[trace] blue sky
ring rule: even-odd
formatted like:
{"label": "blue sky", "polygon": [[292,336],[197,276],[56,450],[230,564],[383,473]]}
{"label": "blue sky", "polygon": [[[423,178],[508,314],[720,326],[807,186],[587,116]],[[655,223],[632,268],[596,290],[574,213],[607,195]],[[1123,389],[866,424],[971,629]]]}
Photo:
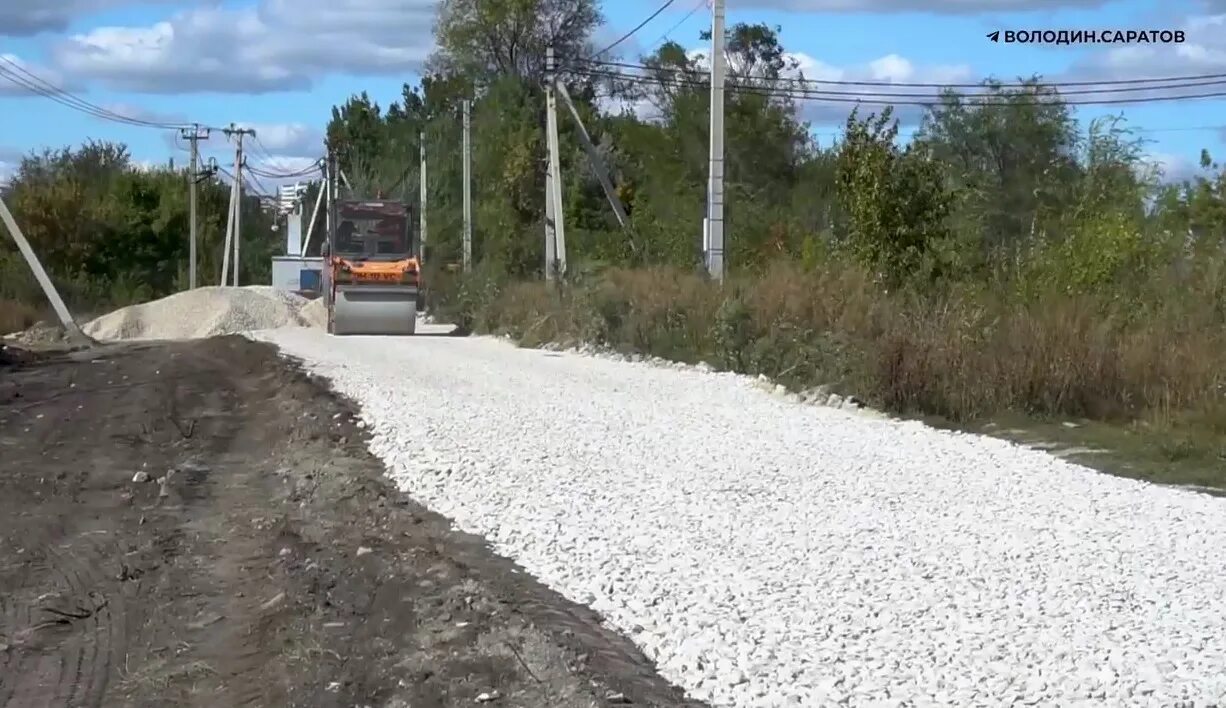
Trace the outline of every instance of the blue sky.
{"label": "blue sky", "polygon": [[[300,165],[320,153],[320,132],[332,105],[364,89],[385,106],[416,73],[431,49],[429,31],[434,8],[431,0],[163,0],[139,4],[125,0],[4,0],[0,15],[0,53],[54,84],[64,86],[93,103],[130,116],[161,121],[253,125],[277,165]],[[974,81],[988,75],[1008,80],[1038,72],[1054,80],[1108,80],[1226,73],[1226,4],[1219,0],[1153,1],[1035,0],[732,0],[727,20],[781,25],[783,43],[802,63],[809,78],[905,82]],[[77,144],[89,138],[124,141],[140,161],[159,162],[185,155],[163,131],[106,122],[37,96],[20,95],[0,76],[0,115],[6,116],[0,140],[0,171],[28,150]],[[1152,142],[1151,153],[1172,173],[1183,176],[1193,169],[1202,147],[1226,153],[1226,101],[1211,99],[1140,105],[1078,108],[1083,119],[1121,113]],[[1063,46],[992,43],[984,35],[994,29],[1185,29],[1188,39],[1184,45],[1117,45]],[[679,0],[626,43],[624,57],[633,58],[664,35],[695,49],[703,47],[697,36],[711,21],[703,0]],[[621,0],[603,5],[608,22],[597,34],[597,42],[622,35],[656,9],[663,0]],[[848,106],[814,104],[805,108],[822,143],[830,144]],[[232,153],[224,138],[215,135],[204,151],[224,162]],[[1184,92],[1226,91],[1226,83]],[[357,14],[337,12],[344,7],[364,8]],[[252,159],[269,161],[261,150]]]}

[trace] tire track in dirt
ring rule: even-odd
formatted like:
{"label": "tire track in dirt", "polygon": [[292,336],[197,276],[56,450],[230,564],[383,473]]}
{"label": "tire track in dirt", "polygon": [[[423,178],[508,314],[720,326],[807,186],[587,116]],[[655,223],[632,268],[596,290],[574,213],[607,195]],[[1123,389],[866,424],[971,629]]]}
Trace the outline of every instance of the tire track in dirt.
{"label": "tire track in dirt", "polygon": [[484,541],[466,536],[395,490],[367,449],[352,406],[330,393],[320,382],[278,360],[273,349],[236,337],[199,342],[113,347],[109,354],[87,353],[6,373],[0,383],[0,630],[0,698],[0,708],[100,708],[104,706],[425,706],[455,708],[474,705],[479,695],[499,696],[493,705],[589,708],[626,704],[667,708],[697,706],[661,679],[644,656],[590,616],[491,554]]}
{"label": "tire track in dirt", "polygon": [[41,560],[29,563],[44,572],[45,580],[37,585],[50,590],[20,603],[6,602],[5,624],[15,643],[5,653],[10,658],[0,670],[0,676],[10,677],[0,698],[0,706],[23,708],[46,705],[96,708],[102,705],[114,654],[122,649],[124,603],[121,595],[100,590],[108,583],[99,560],[113,555],[86,538],[83,551],[63,548],[58,541],[47,541],[41,547]]}

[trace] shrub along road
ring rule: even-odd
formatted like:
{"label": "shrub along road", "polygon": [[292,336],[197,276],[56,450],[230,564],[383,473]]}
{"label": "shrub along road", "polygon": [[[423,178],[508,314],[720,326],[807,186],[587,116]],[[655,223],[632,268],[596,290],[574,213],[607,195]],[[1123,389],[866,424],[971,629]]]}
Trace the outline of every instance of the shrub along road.
{"label": "shrub along road", "polygon": [[270,346],[228,337],[188,343],[118,346],[36,359],[7,349],[0,365],[0,707],[133,705],[236,706],[472,706],[485,699],[498,706],[688,705],[631,644],[602,627],[596,614],[566,601],[489,552],[480,540],[451,530],[447,520],[422,508],[389,486],[381,464],[368,453],[349,405],[276,357]]}

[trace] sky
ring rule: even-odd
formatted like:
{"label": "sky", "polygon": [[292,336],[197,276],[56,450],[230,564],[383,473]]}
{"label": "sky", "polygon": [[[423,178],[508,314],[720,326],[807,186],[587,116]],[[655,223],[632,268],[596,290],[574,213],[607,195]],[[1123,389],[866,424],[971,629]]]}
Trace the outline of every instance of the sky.
{"label": "sky", "polygon": [[[250,161],[275,172],[309,165],[322,154],[322,130],[333,106],[364,90],[384,106],[399,96],[403,83],[414,83],[432,49],[431,28],[437,5],[432,0],[0,0],[0,57],[93,104],[128,117],[155,122],[247,125],[258,132]],[[974,83],[989,76],[1008,82],[1038,74],[1051,81],[1110,81],[1222,74],[1222,83],[1165,93],[1226,93],[1226,0],[728,0],[727,23],[760,22],[780,27],[781,41],[810,79],[918,83]],[[35,94],[0,77],[0,178],[27,152],[78,145],[89,139],[126,142],[135,159],[149,164],[186,160],[185,144],[169,131],[105,121]],[[1226,152],[1226,99],[1213,98],[1132,105],[1078,106],[1080,120],[1120,114],[1150,142],[1146,149],[1172,179],[1195,174],[1202,147],[1215,155]],[[677,0],[619,47],[623,61],[632,61],[669,38],[697,51],[705,47],[698,34],[711,25],[708,0]],[[992,42],[985,36],[993,30],[1184,30],[1185,43],[1063,45]],[[602,3],[606,21],[594,38],[598,44],[620,37],[657,10],[665,0],[613,0]],[[831,144],[851,106],[846,103],[807,103],[803,109],[822,145]],[[224,163],[233,160],[233,145],[216,132],[202,144],[202,153]],[[919,119],[918,108],[901,111],[905,131]],[[1136,92],[1076,97],[1084,99],[1137,97]],[[829,90],[855,91],[844,85]]]}

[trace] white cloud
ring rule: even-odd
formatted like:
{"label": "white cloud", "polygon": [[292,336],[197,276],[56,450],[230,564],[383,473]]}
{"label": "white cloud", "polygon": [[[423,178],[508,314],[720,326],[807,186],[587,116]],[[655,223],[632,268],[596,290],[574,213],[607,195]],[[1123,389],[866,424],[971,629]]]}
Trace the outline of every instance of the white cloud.
{"label": "white cloud", "polygon": [[66,30],[73,20],[87,14],[135,4],[137,0],[1,0],[0,5],[0,36],[28,36],[45,32]]}
{"label": "white cloud", "polygon": [[24,155],[23,151],[13,148],[0,146],[0,186],[6,186],[10,181],[14,175]]}
{"label": "white cloud", "polygon": [[1199,160],[1194,160],[1188,156],[1161,152],[1153,152],[1146,156],[1143,161],[1149,167],[1158,171],[1162,182],[1169,183],[1176,183],[1191,179],[1200,173]]}
{"label": "white cloud", "polygon": [[262,154],[262,148],[275,156],[313,161],[323,150],[323,130],[301,123],[265,124],[255,124],[242,124],[243,127],[255,130],[257,139],[256,154]]}
{"label": "white cloud", "polygon": [[[1053,81],[1073,78],[1084,80],[1102,80],[1175,77],[1226,73],[1226,14],[1187,16],[1176,28],[1184,29],[1186,40],[1181,44],[1134,44],[1104,49],[1073,65],[1066,76],[1053,77]],[[1095,97],[1116,98],[1151,97],[1158,95],[1180,95],[1226,91],[1226,86],[1219,84],[1158,91],[1129,91],[1110,96],[1101,93]]]}
{"label": "white cloud", "polygon": [[233,8],[222,6],[200,7],[182,12],[168,20],[144,27],[103,27],[62,40],[53,47],[54,64],[65,72],[127,90],[162,93],[220,92],[255,93],[308,89],[321,74],[333,73],[392,74],[418,70],[433,47],[432,29],[436,0],[262,0],[253,7]]}

